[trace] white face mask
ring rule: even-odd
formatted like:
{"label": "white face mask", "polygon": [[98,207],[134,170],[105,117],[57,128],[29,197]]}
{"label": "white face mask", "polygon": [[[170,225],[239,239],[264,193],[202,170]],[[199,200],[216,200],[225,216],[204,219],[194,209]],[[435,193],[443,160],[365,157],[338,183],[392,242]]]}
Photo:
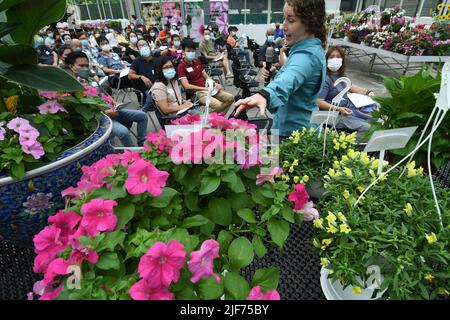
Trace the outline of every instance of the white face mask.
{"label": "white face mask", "polygon": [[104,52],[108,52],[112,50],[111,46],[108,44],[104,44],[106,45],[102,45],[101,47]]}
{"label": "white face mask", "polygon": [[204,35],[204,39],[208,41],[208,39],[209,41],[211,37],[209,36],[211,35]]}
{"label": "white face mask", "polygon": [[327,65],[328,69],[329,69],[334,72],[339,70],[341,68],[343,59],[341,58],[330,58],[332,59],[328,59],[328,61]]}

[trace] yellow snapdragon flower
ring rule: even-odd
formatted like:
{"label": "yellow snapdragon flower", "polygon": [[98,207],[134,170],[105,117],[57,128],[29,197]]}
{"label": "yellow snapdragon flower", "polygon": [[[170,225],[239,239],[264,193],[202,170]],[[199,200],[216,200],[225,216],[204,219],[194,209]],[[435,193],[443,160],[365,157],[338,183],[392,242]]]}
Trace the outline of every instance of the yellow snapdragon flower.
{"label": "yellow snapdragon flower", "polygon": [[300,180],[299,176],[295,176],[293,179],[294,183],[298,183]]}
{"label": "yellow snapdragon flower", "polygon": [[319,229],[323,229],[323,221],[320,217],[319,219],[314,219],[313,222],[314,227]]}
{"label": "yellow snapdragon flower", "polygon": [[331,234],[337,233],[338,229],[333,225],[331,224],[327,227],[326,231],[329,233],[333,233]]}
{"label": "yellow snapdragon flower", "polygon": [[347,155],[343,155],[341,158],[341,163],[346,162],[349,160],[349,159]]}
{"label": "yellow snapdragon flower", "polygon": [[450,294],[450,292],[447,290],[443,288],[440,288],[438,291],[438,293],[442,295],[449,296]]}
{"label": "yellow snapdragon flower", "polygon": [[332,225],[336,224],[336,216],[330,211],[328,211],[328,215],[327,215],[326,219],[328,223],[328,224]]}
{"label": "yellow snapdragon flower", "polygon": [[429,244],[433,244],[433,243],[437,242],[437,237],[433,231],[432,233],[428,235],[427,233],[425,236],[425,237],[427,240]]}
{"label": "yellow snapdragon flower", "polygon": [[366,188],[362,186],[358,186],[357,189],[361,194],[365,189]]}
{"label": "yellow snapdragon flower", "polygon": [[424,276],[424,279],[430,282],[432,282],[432,281],[434,278],[434,276],[430,274],[426,274],[428,275]]}
{"label": "yellow snapdragon flower", "polygon": [[339,161],[335,160],[333,164],[333,168],[335,169],[339,169],[340,168],[340,164]]}
{"label": "yellow snapdragon flower", "polygon": [[329,264],[329,262],[327,258],[322,258],[320,259],[321,263],[321,264],[323,267],[327,267]]}
{"label": "yellow snapdragon flower", "polygon": [[350,197],[350,194],[348,190],[344,190],[343,195],[344,198],[347,199]]}
{"label": "yellow snapdragon flower", "polygon": [[343,212],[338,212],[338,218],[341,222],[346,223],[347,221],[346,217],[341,213]]}
{"label": "yellow snapdragon flower", "polygon": [[340,232],[343,233],[347,234],[351,231],[350,227],[346,224],[341,224],[340,227]]}
{"label": "yellow snapdragon flower", "polygon": [[331,244],[333,240],[330,238],[326,239],[323,239],[322,241],[322,245],[321,249],[324,250]]}
{"label": "yellow snapdragon flower", "polygon": [[361,294],[362,292],[362,288],[358,286],[354,286],[356,287],[353,287],[352,292],[354,294]]}
{"label": "yellow snapdragon flower", "polygon": [[348,177],[353,177],[352,170],[350,168],[346,167],[344,167],[344,174]]}
{"label": "yellow snapdragon flower", "polygon": [[302,184],[304,184],[308,182],[309,180],[309,176],[308,175],[304,175],[302,178]]}
{"label": "yellow snapdragon flower", "polygon": [[289,173],[293,173],[294,171],[294,167],[292,166],[290,166],[289,171]]}
{"label": "yellow snapdragon flower", "polygon": [[321,245],[319,241],[315,238],[313,240],[313,246],[317,248],[321,248]]}
{"label": "yellow snapdragon flower", "polygon": [[298,166],[299,164],[299,160],[297,159],[295,159],[292,164],[292,166]]}
{"label": "yellow snapdragon flower", "polygon": [[283,167],[285,168],[289,167],[289,162],[288,161],[284,161],[283,163]]}
{"label": "yellow snapdragon flower", "polygon": [[331,177],[335,177],[336,174],[334,169],[332,168],[331,167],[328,171],[328,175]]}
{"label": "yellow snapdragon flower", "polygon": [[403,209],[406,214],[410,215],[413,209],[410,203],[408,203],[404,206],[406,207]]}

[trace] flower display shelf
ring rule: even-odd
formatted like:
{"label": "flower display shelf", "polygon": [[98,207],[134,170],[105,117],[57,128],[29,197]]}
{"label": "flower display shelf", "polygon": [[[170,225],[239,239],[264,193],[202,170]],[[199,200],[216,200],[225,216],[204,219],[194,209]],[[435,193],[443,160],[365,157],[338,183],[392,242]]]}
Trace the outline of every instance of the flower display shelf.
{"label": "flower display shelf", "polygon": [[29,171],[22,180],[16,180],[9,177],[0,176],[0,240],[10,241],[23,246],[32,246],[32,239],[47,223],[47,218],[58,210],[64,208],[64,200],[60,195],[61,191],[76,184],[81,176],[81,166],[89,165],[113,151],[108,139],[112,129],[112,123],[109,117],[102,116],[95,132],[79,144],[61,153],[55,161],[37,169]]}
{"label": "flower display shelf", "polygon": [[314,232],[312,222],[304,222],[300,225],[296,224],[291,226],[291,233],[285,244],[284,252],[281,252],[272,247],[269,248],[269,252],[261,259],[255,259],[253,263],[242,271],[242,275],[248,280],[250,280],[256,269],[274,266],[280,270],[280,279],[278,289],[282,300],[325,300],[320,284],[320,273],[321,267],[319,257],[312,247],[312,237]]}

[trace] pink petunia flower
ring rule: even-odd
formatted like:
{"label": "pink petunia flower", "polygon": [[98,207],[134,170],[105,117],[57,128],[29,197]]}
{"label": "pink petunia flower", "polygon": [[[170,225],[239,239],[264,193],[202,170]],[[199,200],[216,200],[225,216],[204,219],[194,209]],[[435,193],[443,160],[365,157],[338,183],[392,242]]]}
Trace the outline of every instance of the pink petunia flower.
{"label": "pink petunia flower", "polygon": [[37,141],[32,135],[23,134],[19,136],[19,142],[21,146],[26,147],[30,147],[34,145]]}
{"label": "pink petunia flower", "polygon": [[98,187],[94,184],[89,181],[85,180],[81,180],[77,183],[77,187],[70,187],[66,189],[61,192],[61,196],[64,197],[78,198],[86,196],[88,194]]}
{"label": "pink petunia flower", "polygon": [[55,255],[64,250],[68,243],[68,239],[61,236],[62,229],[53,226],[47,226],[36,235],[34,236],[33,240],[36,254],[44,253],[50,255]]}
{"label": "pink petunia flower", "polygon": [[44,273],[48,270],[48,265],[55,259],[56,255],[54,254],[49,254],[44,252],[44,253],[39,254],[35,257],[34,262],[33,271],[36,273]]}
{"label": "pink petunia flower", "polygon": [[208,118],[208,122],[211,127],[214,128],[222,130],[231,129],[232,127],[232,125],[229,120],[224,117],[223,113],[211,113]]}
{"label": "pink petunia flower", "polygon": [[55,277],[59,275],[65,275],[69,273],[68,271],[68,267],[69,267],[68,263],[61,258],[57,258],[50,263],[46,272],[44,275],[44,284],[47,285],[53,282]]}
{"label": "pink petunia flower", "polygon": [[3,141],[5,138],[6,131],[3,127],[3,122],[0,122],[0,141]]}
{"label": "pink petunia flower", "polygon": [[195,124],[199,124],[201,121],[201,119],[199,115],[194,115],[188,114],[182,117],[171,121],[172,124],[175,125],[184,125]]}
{"label": "pink petunia flower", "polygon": [[269,182],[274,183],[274,177],[277,177],[282,174],[283,170],[279,167],[274,167],[273,169],[272,167],[270,174],[257,174],[256,178],[256,185],[258,185],[258,186],[266,182]]}
{"label": "pink petunia flower", "polygon": [[144,160],[140,159],[131,164],[128,169],[128,177],[125,183],[128,193],[133,194],[141,194],[147,191],[153,196],[158,196],[162,193],[162,189],[166,184],[167,179],[169,175],[168,172],[160,171],[149,162]]}
{"label": "pink petunia flower", "polygon": [[18,133],[19,133],[20,136],[25,135],[26,135],[34,139],[35,141],[39,136],[40,134],[38,130],[32,126],[30,125],[25,125],[20,128]]}
{"label": "pink petunia flower", "polygon": [[181,267],[183,267],[186,255],[183,244],[175,240],[171,240],[167,245],[162,242],[156,242],[140,260],[138,267],[138,272],[141,277],[147,280],[148,285],[153,288],[169,287],[172,281],[176,283],[179,279]]}
{"label": "pink petunia flower", "polygon": [[130,295],[133,300],[173,300],[173,293],[169,292],[166,288],[155,288],[151,287],[145,279],[141,279],[141,280],[137,282],[131,287],[129,291]]}
{"label": "pink petunia flower", "polygon": [[308,201],[305,205],[301,211],[303,214],[303,220],[307,221],[311,221],[315,219],[319,219],[319,212],[313,207],[313,203],[312,201]]}
{"label": "pink petunia flower", "polygon": [[150,142],[152,144],[156,147],[158,147],[158,152],[160,153],[164,151],[165,150],[169,150],[172,144],[172,143],[171,139],[167,138],[164,130],[160,129],[158,133],[156,134],[152,132],[149,132],[146,138],[146,141]]}
{"label": "pink petunia flower", "polygon": [[122,158],[121,163],[123,167],[128,167],[128,165],[133,163],[137,161],[142,159],[140,153],[138,152],[133,152],[126,150],[125,151],[122,155],[121,153]]}
{"label": "pink petunia flower", "polygon": [[62,285],[53,290],[45,292],[40,298],[39,300],[55,300],[61,292],[62,290]]}
{"label": "pink petunia flower", "polygon": [[250,292],[247,298],[247,300],[280,300],[280,296],[279,293],[275,290],[268,290],[264,295],[262,292],[261,286],[255,286]]}
{"label": "pink petunia flower", "polygon": [[58,112],[59,111],[68,113],[67,112],[67,110],[55,100],[51,100],[44,103],[38,107],[40,114],[54,114]]}
{"label": "pink petunia flower", "polygon": [[294,189],[290,194],[288,198],[288,200],[294,203],[294,210],[297,211],[303,209],[305,205],[308,201],[309,200],[309,196],[304,185],[302,184],[296,184]]}
{"label": "pink petunia flower", "polygon": [[98,94],[97,89],[95,87],[87,85],[86,87],[85,85],[85,89],[87,89],[83,92],[84,96],[97,96]]}
{"label": "pink petunia flower", "polygon": [[108,104],[111,109],[115,109],[114,102],[112,98],[111,96],[110,98],[110,96],[103,93],[101,93],[101,96],[104,101]]}
{"label": "pink petunia flower", "polygon": [[117,217],[113,211],[113,207],[117,206],[117,202],[112,200],[94,199],[88,203],[83,204],[81,208],[82,214],[81,226],[85,229],[90,236],[94,236],[100,232],[106,231],[110,232],[114,230],[116,226],[117,222]]}
{"label": "pink petunia flower", "polygon": [[30,125],[29,121],[26,119],[18,117],[16,117],[8,122],[7,127],[8,128],[18,133],[23,127],[28,126]]}
{"label": "pink petunia flower", "polygon": [[61,234],[64,236],[68,237],[74,233],[75,231],[74,229],[81,220],[81,216],[78,214],[74,212],[69,212],[65,213],[64,210],[59,210],[56,215],[51,216],[48,218],[48,222],[54,224],[54,226],[62,230]]}
{"label": "pink petunia flower", "polygon": [[219,257],[219,243],[215,240],[205,240],[201,246],[200,250],[191,252],[190,256],[190,260],[188,263],[188,268],[193,275],[191,278],[191,282],[195,283],[201,279],[207,278],[211,276],[218,282],[221,281],[220,277],[215,274],[213,270],[213,260]]}
{"label": "pink petunia flower", "polygon": [[97,252],[93,250],[86,248],[81,248],[75,250],[70,253],[70,256],[68,260],[68,264],[71,265],[79,265],[85,260],[95,265],[98,261],[99,257]]}
{"label": "pink petunia flower", "polygon": [[45,152],[41,144],[37,141],[32,145],[30,146],[26,146],[22,145],[22,150],[27,154],[31,154],[36,160],[42,157],[45,153]]}
{"label": "pink petunia flower", "polygon": [[70,93],[66,93],[60,94],[54,91],[47,92],[43,91],[39,93],[39,95],[48,99],[60,99],[71,95]]}

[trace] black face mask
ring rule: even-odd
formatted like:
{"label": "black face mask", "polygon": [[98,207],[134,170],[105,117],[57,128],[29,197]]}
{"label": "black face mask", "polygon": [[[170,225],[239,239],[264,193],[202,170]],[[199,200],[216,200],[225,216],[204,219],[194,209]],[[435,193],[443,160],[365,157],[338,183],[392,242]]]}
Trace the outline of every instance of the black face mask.
{"label": "black face mask", "polygon": [[89,67],[79,67],[77,71],[77,76],[81,77],[79,78],[88,79],[91,75],[91,71]]}

